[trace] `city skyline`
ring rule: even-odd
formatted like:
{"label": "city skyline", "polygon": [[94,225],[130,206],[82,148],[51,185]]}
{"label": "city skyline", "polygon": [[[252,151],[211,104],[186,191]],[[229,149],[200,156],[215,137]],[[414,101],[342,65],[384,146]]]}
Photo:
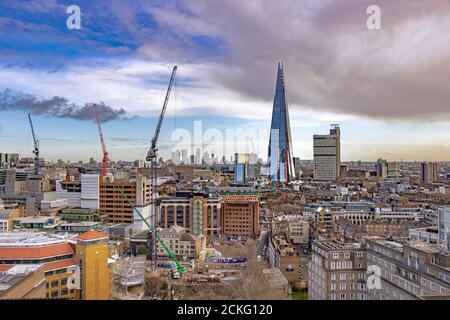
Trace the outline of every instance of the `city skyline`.
{"label": "city skyline", "polygon": [[280,311],[298,314],[299,306],[322,311],[306,300],[372,301],[387,300],[450,301],[450,49],[450,0],[265,0],[253,1],[231,0],[96,0],[29,0],[0,2],[0,300],[75,301],[101,300],[150,302],[167,317],[221,318],[234,316],[279,318]]}
{"label": "city skyline", "polygon": [[[342,160],[375,160],[381,157],[391,160],[428,161],[450,161],[450,120],[447,109],[450,99],[447,88],[449,48],[443,45],[450,22],[445,13],[449,3],[433,0],[426,4],[418,1],[379,1],[383,17],[381,29],[375,31],[366,29],[366,0],[356,5],[350,1],[316,3],[316,1],[288,1],[282,4],[245,4],[242,11],[240,2],[212,3],[198,9],[193,2],[135,2],[124,10],[115,2],[80,2],[81,16],[81,30],[68,30],[66,26],[66,5],[55,1],[32,1],[19,5],[1,4],[2,30],[6,45],[0,46],[0,146],[4,152],[17,152],[24,156],[31,156],[32,144],[25,112],[32,112],[41,142],[42,156],[50,160],[61,158],[74,160],[101,156],[98,137],[93,133],[94,121],[87,121],[85,113],[67,112],[73,104],[81,108],[90,103],[102,101],[109,107],[109,121],[104,123],[105,139],[113,159],[136,160],[148,147],[171,67],[176,63],[180,68],[174,89],[174,96],[168,107],[167,120],[162,127],[161,154],[167,159],[170,155],[170,135],[176,127],[190,129],[195,121],[202,120],[205,126],[220,129],[246,127],[267,130],[267,136],[258,141],[259,156],[265,158],[268,142],[273,93],[273,67],[279,60],[284,62],[288,82],[293,156],[312,160],[312,135],[326,131],[331,123],[339,123],[342,128]],[[35,107],[6,99],[5,89],[16,100],[24,96],[35,102]],[[280,27],[297,30],[297,38],[266,30],[275,30]],[[58,101],[64,110],[45,109],[45,105]],[[216,20],[211,20],[209,13],[218,6],[222,8]],[[230,31],[223,26],[230,20],[237,22]],[[320,42],[310,42],[308,34],[316,35]]]}

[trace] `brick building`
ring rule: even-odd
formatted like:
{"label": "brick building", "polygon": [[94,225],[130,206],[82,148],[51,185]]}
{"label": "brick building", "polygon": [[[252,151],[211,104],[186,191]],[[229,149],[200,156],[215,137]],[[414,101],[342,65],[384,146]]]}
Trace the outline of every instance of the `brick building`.
{"label": "brick building", "polygon": [[223,196],[221,209],[222,235],[231,236],[256,237],[259,233],[259,200],[258,196],[246,195],[231,195],[227,196]]}

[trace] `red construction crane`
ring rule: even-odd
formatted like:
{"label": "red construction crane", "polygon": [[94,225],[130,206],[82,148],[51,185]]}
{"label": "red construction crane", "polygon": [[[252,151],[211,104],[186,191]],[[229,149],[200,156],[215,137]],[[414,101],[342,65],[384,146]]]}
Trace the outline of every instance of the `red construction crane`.
{"label": "red construction crane", "polygon": [[108,166],[110,162],[104,141],[103,135],[100,122],[100,112],[96,104],[92,104],[95,112],[96,120],[99,132],[101,142],[102,146],[103,155],[102,164],[102,177],[105,177],[107,173],[107,166]]}

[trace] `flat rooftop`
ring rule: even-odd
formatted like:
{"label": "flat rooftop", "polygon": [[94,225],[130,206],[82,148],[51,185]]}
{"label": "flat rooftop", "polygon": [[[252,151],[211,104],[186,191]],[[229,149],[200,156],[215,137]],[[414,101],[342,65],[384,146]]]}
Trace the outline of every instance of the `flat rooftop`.
{"label": "flat rooftop", "polygon": [[14,219],[15,221],[19,221],[22,223],[44,223],[48,220],[55,220],[55,217],[47,216],[30,216],[28,217],[22,217]]}
{"label": "flat rooftop", "polygon": [[63,243],[67,241],[64,237],[45,233],[46,232],[5,232],[0,234],[0,246],[4,247],[9,246],[30,246],[48,244]]}
{"label": "flat rooftop", "polygon": [[11,214],[15,209],[5,209],[1,210],[0,208],[0,219],[7,219],[9,218]]}
{"label": "flat rooftop", "polygon": [[0,270],[0,292],[6,291],[10,288],[15,285],[23,279],[31,272],[33,272],[43,266],[39,264],[28,264],[30,265],[11,266],[8,268],[4,268],[4,270]]}
{"label": "flat rooftop", "polygon": [[101,224],[101,222],[89,221],[80,221],[82,222],[65,223],[59,224],[59,227],[69,227],[67,226],[74,227],[89,227],[96,226]]}
{"label": "flat rooftop", "polygon": [[330,240],[321,240],[314,242],[318,245],[326,249],[331,250],[350,249],[359,249],[363,246],[359,243],[344,243],[336,241]]}

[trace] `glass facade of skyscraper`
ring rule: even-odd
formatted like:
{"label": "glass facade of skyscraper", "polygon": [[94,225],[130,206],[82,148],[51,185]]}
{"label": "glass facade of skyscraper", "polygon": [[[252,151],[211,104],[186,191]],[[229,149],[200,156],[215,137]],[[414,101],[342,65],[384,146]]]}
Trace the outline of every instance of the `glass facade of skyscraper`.
{"label": "glass facade of skyscraper", "polygon": [[288,182],[296,177],[293,166],[291,140],[291,136],[289,120],[288,105],[287,101],[283,65],[279,62],[278,67],[276,86],[273,107],[268,155],[269,173],[272,181]]}

